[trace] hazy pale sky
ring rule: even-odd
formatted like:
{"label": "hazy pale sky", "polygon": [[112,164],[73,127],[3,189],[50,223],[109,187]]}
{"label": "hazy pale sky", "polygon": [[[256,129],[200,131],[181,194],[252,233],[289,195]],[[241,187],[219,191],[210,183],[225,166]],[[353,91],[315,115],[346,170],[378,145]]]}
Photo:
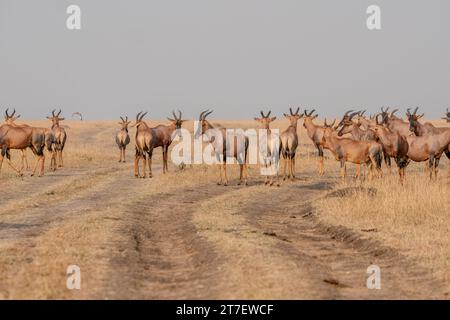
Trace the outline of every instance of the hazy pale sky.
{"label": "hazy pale sky", "polygon": [[[313,0],[309,1],[293,0],[74,0],[0,0],[0,110],[10,107],[17,108],[24,118],[43,118],[54,108],[61,107],[67,119],[75,111],[82,112],[86,119],[111,119],[125,114],[133,118],[138,110],[149,110],[148,118],[165,118],[173,108],[180,108],[187,119],[195,118],[204,107],[214,108],[216,118],[252,118],[262,109],[272,108],[272,113],[279,116],[291,106],[315,106],[320,115],[335,116],[350,108],[363,107],[373,111],[382,106],[419,107],[430,117],[441,116],[446,107],[450,107],[450,0],[371,0]],[[369,31],[366,26],[366,8],[374,3],[381,7],[382,31]],[[81,30],[71,31],[66,28],[66,9],[71,3],[81,6]]]}

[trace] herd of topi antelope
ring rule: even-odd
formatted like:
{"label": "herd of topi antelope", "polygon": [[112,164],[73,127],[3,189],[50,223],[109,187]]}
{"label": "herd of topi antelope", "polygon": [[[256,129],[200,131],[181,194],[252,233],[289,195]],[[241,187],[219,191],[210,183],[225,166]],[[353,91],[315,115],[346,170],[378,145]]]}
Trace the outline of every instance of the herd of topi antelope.
{"label": "herd of topi antelope", "polygon": [[[56,109],[52,111],[52,116],[47,117],[52,123],[51,128],[45,128],[35,127],[24,124],[19,125],[14,122],[21,116],[16,114],[16,109],[10,115],[7,108],[5,112],[4,124],[0,126],[0,145],[1,149],[0,162],[0,173],[5,155],[12,169],[22,177],[25,165],[28,169],[28,162],[26,156],[26,149],[30,148],[37,158],[36,163],[32,172],[32,177],[36,173],[39,163],[41,164],[40,169],[39,176],[44,175],[44,169],[45,157],[44,152],[46,148],[51,155],[50,170],[55,171],[57,167],[63,167],[63,161],[62,152],[63,152],[67,136],[64,128],[60,127],[59,122],[63,120],[60,116],[61,110],[55,114]],[[20,169],[16,168],[11,162],[10,149],[22,150],[22,163]]]}
{"label": "herd of topi antelope", "polygon": [[[295,179],[295,157],[299,141],[297,130],[297,123],[302,117],[304,128],[318,151],[320,176],[324,175],[324,149],[329,150],[340,164],[342,180],[346,180],[346,162],[357,164],[356,178],[363,178],[366,166],[369,167],[368,178],[372,179],[374,175],[382,176],[381,164],[383,159],[389,171],[391,170],[391,158],[395,159],[401,184],[405,178],[405,169],[411,160],[415,162],[425,162],[431,180],[437,177],[437,169],[440,158],[444,152],[449,160],[449,176],[450,174],[450,128],[436,127],[428,122],[422,123],[418,120],[424,116],[417,114],[418,108],[406,111],[406,121],[395,115],[398,109],[392,110],[381,108],[381,112],[369,117],[364,116],[365,111],[347,111],[339,122],[328,123],[325,118],[323,126],[313,122],[318,116],[314,110],[301,112],[299,108],[294,112],[291,107],[288,114],[283,114],[290,122],[289,127],[278,136],[273,135],[269,124],[277,118],[271,116],[271,110],[266,114],[261,110],[261,117],[255,119],[267,133],[265,153],[263,157],[263,166],[268,167],[281,156],[283,181],[287,178]],[[32,175],[36,172],[39,163],[41,164],[39,176],[43,175],[45,158],[44,153],[46,148],[51,155],[50,171],[63,166],[63,152],[67,136],[64,128],[59,126],[61,110],[57,114],[53,109],[52,116],[46,117],[53,122],[51,128],[40,128],[22,124],[15,124],[15,120],[21,116],[14,111],[10,115],[7,108],[5,112],[5,123],[0,126],[0,144],[1,150],[0,171],[5,155],[9,164],[19,175],[23,174],[24,167],[28,166],[25,151],[29,147],[37,158]],[[168,172],[168,149],[175,135],[179,133],[183,123],[182,115],[179,110],[177,115],[174,111],[169,125],[160,125],[150,128],[143,119],[147,113],[139,112],[133,125],[136,129],[134,171],[136,177],[152,177],[152,156],[154,148],[161,147],[163,152],[163,173]],[[204,135],[212,146],[215,156],[222,161],[218,164],[220,175],[219,184],[228,185],[226,158],[232,157],[238,161],[240,168],[239,184],[247,184],[248,177],[247,166],[247,159],[249,144],[248,137],[244,135],[234,135],[232,143],[226,133],[227,129],[219,125],[213,125],[206,118],[212,111],[207,110],[200,113],[198,130],[194,133],[197,138]],[[121,116],[121,129],[116,136],[116,142],[120,150],[119,162],[125,162],[125,150],[130,141],[128,127],[131,122]],[[22,164],[20,170],[11,163],[10,149],[22,150]],[[278,171],[276,175],[265,176],[265,184],[273,186],[278,175]],[[450,113],[448,108],[444,119],[450,123]],[[142,176],[139,169],[141,160],[143,172]],[[361,164],[364,171],[361,175]],[[147,165],[149,172],[147,176]]]}

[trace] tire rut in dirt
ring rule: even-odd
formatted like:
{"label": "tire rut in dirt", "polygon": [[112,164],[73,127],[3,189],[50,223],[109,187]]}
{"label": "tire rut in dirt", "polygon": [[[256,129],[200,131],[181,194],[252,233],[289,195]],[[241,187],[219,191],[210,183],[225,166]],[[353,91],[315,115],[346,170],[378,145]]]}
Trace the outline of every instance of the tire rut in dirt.
{"label": "tire rut in dirt", "polygon": [[199,202],[235,189],[234,187],[217,187],[206,189],[191,187],[144,198],[130,204],[126,213],[126,221],[118,225],[118,232],[127,240],[113,244],[121,254],[116,254],[111,263],[111,270],[114,270],[107,289],[108,297],[129,299],[133,298],[156,299],[199,299],[214,296],[215,284],[220,274],[220,257],[215,251],[214,247],[201,237],[192,221],[192,214],[195,210]]}
{"label": "tire rut in dirt", "polygon": [[[396,299],[434,297],[443,297],[438,289],[443,286],[430,276],[427,271],[420,267],[411,260],[406,258],[391,248],[384,247],[376,242],[361,238],[354,232],[343,227],[329,226],[319,222],[313,213],[312,201],[324,193],[315,185],[302,185],[301,200],[297,184],[292,184],[281,190],[275,188],[271,198],[263,194],[257,197],[244,208],[242,212],[247,212],[247,218],[250,224],[258,228],[268,236],[276,237],[280,240],[279,247],[291,259],[301,260],[309,266],[311,277],[316,278],[317,290],[328,291],[328,297],[332,299],[348,298],[353,299],[366,299],[391,298]],[[381,267],[382,290],[368,290],[366,286],[367,277],[366,270],[372,263]]]}

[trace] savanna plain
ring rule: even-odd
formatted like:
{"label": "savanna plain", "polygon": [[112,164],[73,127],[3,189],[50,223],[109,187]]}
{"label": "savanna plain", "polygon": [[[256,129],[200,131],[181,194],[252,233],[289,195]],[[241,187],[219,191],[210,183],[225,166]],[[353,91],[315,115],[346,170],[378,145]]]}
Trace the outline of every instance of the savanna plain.
{"label": "savanna plain", "polygon": [[[119,153],[114,138],[120,127],[116,121],[65,121],[61,124],[66,130],[68,137],[64,154],[64,167],[52,173],[48,168],[50,158],[47,153],[44,177],[31,177],[29,170],[20,178],[4,163],[1,176],[0,237],[0,298],[7,299],[450,299],[450,208],[448,164],[445,154],[441,159],[437,181],[430,181],[424,163],[411,163],[406,170],[406,182],[401,186],[395,168],[389,174],[383,162],[383,178],[359,181],[352,178],[355,168],[350,163],[348,182],[342,183],[339,176],[339,163],[325,150],[325,176],[319,176],[317,151],[307,136],[300,119],[298,127],[300,142],[295,161],[297,175],[295,181],[282,181],[280,186],[266,186],[257,165],[249,165],[249,186],[238,186],[238,166],[229,166],[229,186],[217,186],[218,168],[204,164],[177,166],[169,162],[169,172],[163,175],[161,147],[153,154],[153,179],[134,178],[134,128],[130,128],[131,141],[126,152],[126,163],[118,163]],[[69,290],[66,286],[68,265],[78,265],[81,271],[81,290]],[[367,289],[367,267],[377,264],[381,271],[381,289]],[[216,121],[222,125],[235,128],[258,128],[257,122],[248,120]],[[29,125],[49,127],[48,121],[23,120]],[[284,120],[276,120],[271,127],[284,130],[289,124]],[[20,163],[20,152],[11,151],[13,163]],[[431,121],[437,126],[448,126],[444,120]],[[192,131],[194,122],[188,121],[183,126]],[[27,151],[30,165],[35,165],[32,153]],[[148,121],[150,127],[166,121]]]}

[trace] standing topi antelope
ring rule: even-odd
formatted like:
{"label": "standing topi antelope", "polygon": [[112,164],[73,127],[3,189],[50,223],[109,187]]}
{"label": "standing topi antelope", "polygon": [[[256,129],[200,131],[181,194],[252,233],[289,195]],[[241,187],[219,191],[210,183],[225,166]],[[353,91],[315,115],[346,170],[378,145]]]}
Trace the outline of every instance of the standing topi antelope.
{"label": "standing topi antelope", "polygon": [[286,178],[286,166],[288,166],[288,178],[295,179],[295,160],[296,150],[298,145],[297,122],[303,115],[299,114],[300,107],[299,109],[298,107],[295,113],[289,107],[290,114],[284,113],[284,116],[289,120],[290,124],[288,128],[280,134],[280,154],[283,158],[283,180],[287,179]]}
{"label": "standing topi antelope", "polygon": [[340,162],[341,172],[341,177],[344,183],[346,179],[346,162],[349,162],[357,164],[357,172],[355,178],[359,178],[361,172],[360,168],[361,164],[370,164],[369,179],[372,179],[374,167],[376,170],[380,178],[382,175],[381,168],[382,152],[382,148],[380,144],[374,141],[357,141],[349,138],[337,137],[333,128],[334,122],[328,125],[325,118],[324,125],[323,146],[331,151],[335,155],[336,160]]}
{"label": "standing topi antelope", "polygon": [[21,169],[17,169],[11,162],[10,157],[10,149],[24,150],[29,147],[37,157],[37,159],[31,176],[35,175],[39,162],[41,165],[39,175],[41,177],[44,173],[44,167],[45,159],[44,150],[46,146],[49,152],[53,152],[52,148],[54,144],[54,136],[50,129],[33,127],[25,125],[18,126],[11,124],[5,124],[0,127],[0,146],[1,150],[0,159],[0,173],[4,157],[6,156],[9,164],[13,170],[17,172],[22,177],[23,164]]}
{"label": "standing topi antelope", "polygon": [[120,131],[117,132],[115,140],[120,150],[120,155],[119,162],[125,162],[125,153],[126,147],[129,143],[130,142],[130,138],[128,132],[128,126],[131,122],[132,121],[128,121],[128,117],[126,115],[125,119],[122,117],[120,117],[121,121],[119,123],[122,127]]}
{"label": "standing topi antelope", "polygon": [[398,171],[399,175],[400,183],[403,183],[405,179],[405,169],[409,162],[408,155],[409,146],[406,137],[402,136],[398,131],[393,132],[387,128],[382,125],[381,122],[378,122],[378,115],[376,118],[376,124],[371,126],[378,138],[383,148],[383,152],[385,156],[394,158],[398,167]]}
{"label": "standing topi antelope", "polygon": [[181,111],[178,111],[178,117],[173,111],[172,113],[174,118],[167,118],[171,123],[168,125],[159,125],[151,129],[142,119],[147,113],[139,112],[136,117],[136,122],[135,126],[137,127],[136,136],[135,175],[136,177],[140,177],[139,168],[139,163],[141,157],[144,161],[143,169],[144,173],[143,178],[146,178],[146,163],[148,160],[149,178],[152,178],[152,156],[154,148],[161,147],[163,151],[163,173],[168,172],[168,149],[174,137],[174,134],[180,134],[179,130],[182,126],[182,123],[186,121],[181,119],[182,116]]}
{"label": "standing topi antelope", "polygon": [[323,145],[323,141],[324,127],[314,124],[312,121],[318,117],[318,115],[313,115],[315,108],[308,113],[308,111],[304,109],[304,121],[303,125],[307,132],[308,137],[312,140],[313,143],[316,147],[318,151],[319,161],[319,175],[322,176],[324,175],[324,162]]}
{"label": "standing topi antelope", "polygon": [[[261,113],[261,118],[254,118],[254,120],[258,121],[266,132],[266,134],[260,137],[260,149],[262,156],[264,164],[265,174],[265,184],[271,186],[274,184],[273,177],[277,174],[279,155],[279,135],[274,135],[270,129],[270,123],[274,121],[277,117],[270,117],[271,111],[269,111],[265,116],[262,110]],[[275,172],[268,170],[275,168]]]}
{"label": "standing topi antelope", "polygon": [[51,128],[55,137],[55,144],[56,156],[54,160],[52,158],[52,163],[56,168],[56,163],[58,159],[59,164],[57,165],[58,167],[62,167],[64,166],[62,153],[64,149],[67,137],[67,136],[66,132],[64,128],[60,127],[59,122],[64,120],[66,118],[58,117],[61,113],[61,108],[57,114],[55,114],[55,108],[52,112],[52,116],[49,116],[46,118],[52,121],[52,126]]}
{"label": "standing topi antelope", "polygon": [[[27,126],[25,125],[19,125],[15,124],[15,120],[16,120],[21,117],[20,116],[20,115],[15,116],[16,110],[14,109],[12,114],[10,114],[8,113],[9,109],[8,107],[5,111],[5,115],[4,120],[5,124],[6,124],[19,127],[22,126]],[[27,158],[26,153],[26,149],[22,149],[21,151],[22,155],[22,170],[25,166],[27,170],[30,169]]]}
{"label": "standing topi antelope", "polygon": [[[417,136],[435,136],[435,147],[439,149],[438,145],[445,144],[445,138],[442,138],[442,134],[450,131],[450,128],[442,128],[436,127],[429,122],[421,124],[418,120],[424,116],[424,114],[420,115],[417,115],[418,108],[417,106],[412,114],[408,108],[406,113],[409,123],[409,130]],[[445,150],[444,147],[444,152],[449,160],[449,165],[448,174],[450,177],[450,143]],[[432,170],[437,176],[437,164],[429,164],[427,169]]]}
{"label": "standing topi antelope", "polygon": [[[206,117],[214,111],[204,110],[206,111],[201,112],[199,118],[199,125],[194,136],[197,139],[204,135],[208,138],[208,142],[212,145],[219,168],[220,179],[217,184],[219,185],[223,184],[224,186],[228,185],[228,180],[226,168],[227,163],[227,158],[235,158],[239,164],[240,170],[240,175],[238,185],[244,184],[247,185],[248,175],[246,164],[247,164],[249,141],[248,137],[239,132],[231,134],[226,128],[218,125],[214,127],[210,122],[206,120]],[[224,173],[224,180],[222,177],[222,169]]]}

